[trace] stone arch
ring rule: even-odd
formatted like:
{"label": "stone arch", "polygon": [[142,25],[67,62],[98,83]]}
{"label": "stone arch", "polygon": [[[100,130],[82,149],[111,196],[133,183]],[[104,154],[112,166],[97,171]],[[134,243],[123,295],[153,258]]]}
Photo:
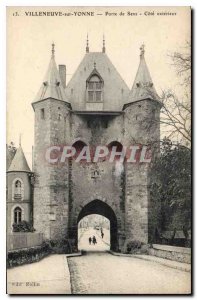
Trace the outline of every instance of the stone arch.
{"label": "stone arch", "polygon": [[98,199],[96,199],[89,202],[84,206],[83,206],[78,215],[77,221],[77,225],[79,223],[82,218],[91,214],[98,214],[103,216],[107,218],[110,222],[110,244],[111,250],[115,250],[114,251],[118,250],[118,236],[117,238],[118,231],[117,229],[118,225],[117,218],[115,213],[113,209],[107,203],[102,201]]}
{"label": "stone arch", "polygon": [[123,145],[122,140],[123,139],[116,137],[118,138],[114,138],[113,141],[111,138],[107,140],[106,144],[107,146],[111,144],[112,143],[121,143],[119,144]]}
{"label": "stone arch", "polygon": [[[18,200],[24,200],[24,184],[22,179],[18,177],[14,179],[12,183],[12,199],[13,201]],[[20,181],[21,186],[20,191],[20,193],[17,199],[15,196],[16,196],[16,186],[15,186],[18,180],[19,183]]]}
{"label": "stone arch", "polygon": [[23,222],[25,214],[24,212],[24,208],[19,204],[17,204],[13,206],[11,212],[11,232],[13,230],[12,226],[14,223],[14,212],[17,207],[19,207],[21,209],[22,213],[21,219]]}
{"label": "stone arch", "polygon": [[107,146],[109,149],[113,147],[113,146],[117,146],[117,151],[121,151],[123,147],[122,143],[116,140],[114,140],[110,142],[107,144]]}
{"label": "stone arch", "polygon": [[73,141],[72,139],[72,147],[75,143],[80,142],[81,142],[87,145],[88,145],[88,141],[87,143],[86,139],[79,137],[77,139],[76,137]]}
{"label": "stone arch", "polygon": [[[116,140],[114,140],[109,143],[107,145],[109,151],[108,158],[110,160],[111,153],[114,146],[116,147],[116,152],[122,152],[124,150],[125,153],[123,157],[121,158],[123,159],[122,163],[124,163],[126,158],[127,152],[127,148],[123,146],[124,145],[120,142]],[[116,155],[118,156],[115,156],[115,159],[116,163],[120,160],[121,156],[120,155]]]}
{"label": "stone arch", "polygon": [[74,156],[72,157],[75,159],[77,158],[83,148],[84,147],[88,146],[83,140],[79,139],[75,141],[72,145],[72,148],[73,146],[76,150],[76,152]]}

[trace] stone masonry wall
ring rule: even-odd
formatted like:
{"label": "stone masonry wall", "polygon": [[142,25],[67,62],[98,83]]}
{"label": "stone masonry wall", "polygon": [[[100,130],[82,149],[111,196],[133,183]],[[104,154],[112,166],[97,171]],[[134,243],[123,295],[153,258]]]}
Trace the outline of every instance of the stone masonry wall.
{"label": "stone masonry wall", "polygon": [[[48,99],[35,104],[35,137],[34,160],[34,170],[36,178],[34,192],[34,223],[35,229],[45,234],[45,238],[55,239],[58,238],[63,238],[67,234],[68,216],[68,165],[58,163],[53,165],[47,162],[45,158],[46,149],[51,146],[56,145],[62,145],[66,143],[68,133],[67,126],[69,122],[66,118],[69,118],[68,113],[68,108],[64,102],[51,99]],[[41,111],[44,107],[44,119],[41,118]]]}
{"label": "stone masonry wall", "polygon": [[[124,205],[122,205],[123,191],[124,189],[122,185],[122,174],[118,172],[118,166],[114,163],[110,163],[106,161],[95,163],[77,163],[72,161],[71,173],[72,171],[71,180],[71,192],[72,196],[70,200],[69,225],[71,231],[77,231],[77,220],[80,212],[83,207],[90,202],[97,199],[107,203],[117,215],[119,241],[124,233]],[[72,125],[71,137],[72,141],[81,140],[91,147],[99,145],[106,145],[113,141],[121,141],[122,117],[90,116],[80,116],[72,114]],[[98,175],[93,175],[96,170]]]}
{"label": "stone masonry wall", "polygon": [[[151,227],[151,219],[149,216],[149,210],[150,206],[149,199],[149,188],[150,182],[149,174],[151,168],[151,164],[145,163],[128,163],[126,167],[126,188],[125,195],[126,217],[125,215],[126,223],[126,240],[140,240],[141,242],[148,243],[149,239],[149,227]],[[159,146],[158,142],[160,137],[159,124],[159,105],[155,102],[148,100],[135,102],[125,109],[124,122],[125,134],[124,138],[126,143],[147,145],[151,143],[152,159],[159,154]]]}
{"label": "stone masonry wall", "polygon": [[[57,100],[48,99],[35,104],[35,134],[34,167],[36,178],[34,193],[34,225],[37,230],[44,233],[46,238],[61,238],[68,235],[68,230],[73,231],[77,231],[77,220],[80,212],[85,205],[92,201],[97,199],[107,203],[112,209],[116,215],[118,224],[118,236],[120,248],[123,248],[125,239],[140,240],[146,244],[148,241],[148,233],[151,222],[148,209],[150,207],[149,198],[149,176],[150,166],[147,164],[136,164],[128,163],[121,167],[124,172],[120,172],[120,167],[115,163],[110,163],[106,161],[95,163],[77,163],[73,161],[69,161],[52,165],[47,163],[44,156],[47,147],[53,145],[71,145],[78,141],[82,141],[87,145],[93,146],[102,145],[107,145],[113,141],[117,141],[126,146],[132,145],[138,143],[145,145],[152,141],[155,148],[154,154],[158,155],[158,143],[154,142],[159,140],[159,106],[153,101],[147,100],[134,103],[127,107],[123,113],[117,116],[81,115],[76,114],[70,110],[65,103]],[[45,119],[40,119],[40,109],[45,108]]]}

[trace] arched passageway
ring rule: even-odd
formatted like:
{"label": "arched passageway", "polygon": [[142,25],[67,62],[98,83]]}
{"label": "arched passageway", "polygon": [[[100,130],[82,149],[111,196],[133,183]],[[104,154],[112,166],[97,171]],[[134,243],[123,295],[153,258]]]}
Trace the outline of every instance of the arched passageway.
{"label": "arched passageway", "polygon": [[110,248],[111,250],[115,250],[118,248],[117,241],[117,220],[116,216],[114,212],[110,206],[104,202],[100,200],[94,200],[92,201],[83,207],[79,214],[77,222],[79,223],[84,217],[92,214],[96,214],[101,215],[108,219],[110,223]]}
{"label": "arched passageway", "polygon": [[93,252],[106,252],[106,251],[110,250],[110,221],[102,215],[94,214],[93,214],[83,217],[78,224],[78,250],[90,251]]}

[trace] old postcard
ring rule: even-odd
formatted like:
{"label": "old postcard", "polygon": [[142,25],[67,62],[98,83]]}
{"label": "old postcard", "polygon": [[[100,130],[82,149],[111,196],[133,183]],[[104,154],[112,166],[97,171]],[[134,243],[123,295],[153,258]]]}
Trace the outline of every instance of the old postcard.
{"label": "old postcard", "polygon": [[9,6],[7,12],[7,201],[7,294],[96,294],[100,295],[153,294],[191,294],[191,11],[189,7],[15,7]]}

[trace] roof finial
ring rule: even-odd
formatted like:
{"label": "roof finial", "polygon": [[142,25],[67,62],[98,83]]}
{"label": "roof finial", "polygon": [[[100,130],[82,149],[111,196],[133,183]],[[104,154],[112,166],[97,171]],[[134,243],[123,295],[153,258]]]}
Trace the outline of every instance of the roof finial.
{"label": "roof finial", "polygon": [[94,69],[96,69],[96,62],[94,62]]}
{"label": "roof finial", "polygon": [[140,57],[143,58],[144,57],[145,49],[144,50],[145,46],[144,43],[143,43],[140,48]]}
{"label": "roof finial", "polygon": [[55,45],[53,41],[52,46],[52,57],[54,57],[55,51]]}
{"label": "roof finial", "polygon": [[102,51],[104,54],[106,49],[105,46],[105,37],[103,33],[103,46]]}
{"label": "roof finial", "polygon": [[19,147],[21,147],[21,132],[19,135]]}
{"label": "roof finial", "polygon": [[86,47],[86,53],[89,53],[89,43],[88,34],[87,32],[87,36]]}

